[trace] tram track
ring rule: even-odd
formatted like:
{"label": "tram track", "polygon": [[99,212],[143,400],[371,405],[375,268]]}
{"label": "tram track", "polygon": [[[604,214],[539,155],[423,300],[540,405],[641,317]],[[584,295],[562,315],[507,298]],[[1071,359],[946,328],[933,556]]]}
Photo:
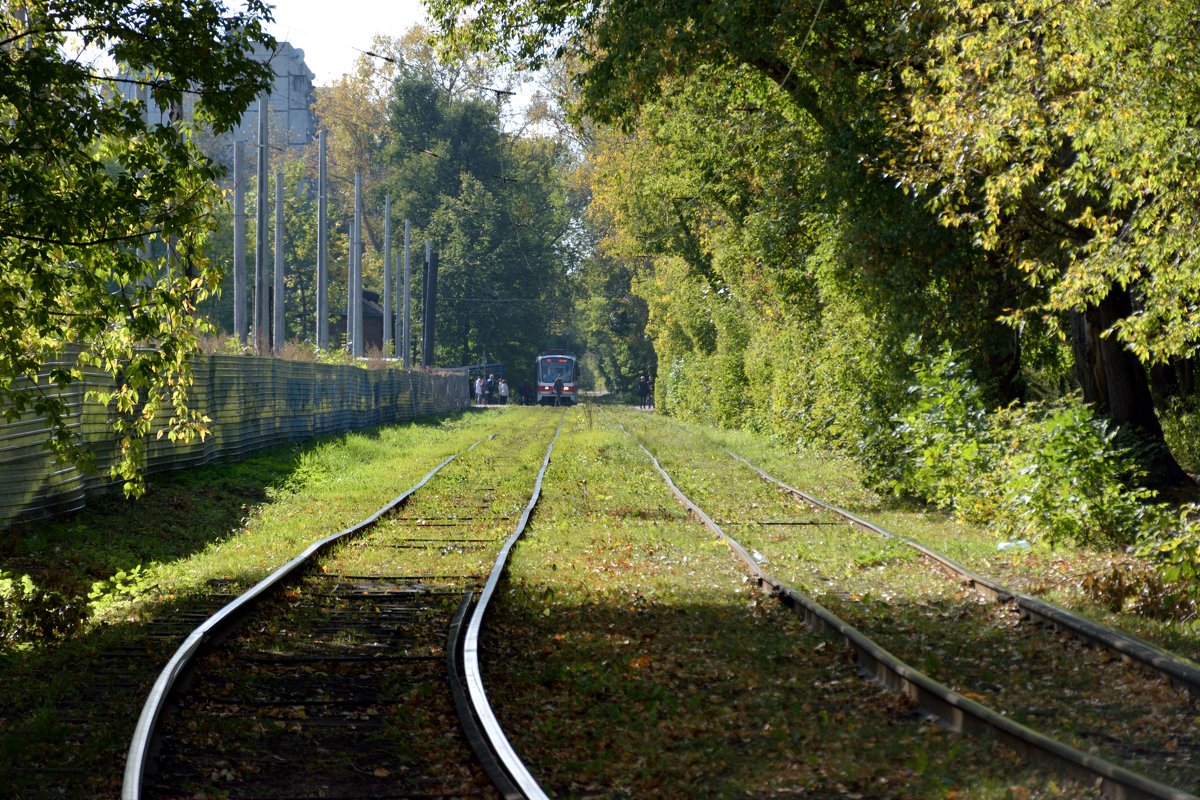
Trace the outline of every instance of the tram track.
{"label": "tram track", "polygon": [[476,601],[489,569],[495,581],[504,564],[492,557],[511,548],[532,511],[557,429],[534,481],[531,454],[545,446],[545,424],[505,431],[502,454],[489,440],[441,463],[417,485],[363,523],[313,546],[287,566],[268,591],[257,587],[230,605],[231,629],[206,631],[204,646],[181,646],[187,665],[169,664],[145,711],[129,753],[124,799],[209,796],[257,798],[517,797],[503,778],[519,771],[519,759],[495,760],[495,733],[462,732],[458,713],[472,723],[482,717],[477,696],[463,707],[459,689],[473,679],[460,673],[463,628],[480,625],[485,604]]}
{"label": "tram track", "polygon": [[[742,483],[725,465],[698,466],[694,452],[674,479],[640,440],[639,444],[680,501],[711,530],[726,541],[760,585],[800,612],[811,629],[843,638],[864,674],[909,697],[952,729],[995,734],[1020,753],[1046,763],[1084,785],[1096,784],[1106,797],[1194,798],[1193,751],[1197,753],[1194,701],[1171,688],[1172,677],[1147,676],[1125,665],[1140,648],[1128,645],[1115,657],[1100,655],[1098,648],[1047,634],[1049,625],[1020,625],[1020,610],[963,596],[959,586],[978,581],[995,598],[1005,599],[1014,595],[984,578],[956,572],[935,604],[944,627],[952,631],[984,631],[984,635],[936,642],[928,630],[908,623],[909,608],[893,613],[903,589],[889,590],[883,577],[869,591],[840,589],[837,577],[805,565],[803,540],[831,536],[854,525],[878,538],[881,532],[865,520],[834,517],[828,507],[798,520],[793,509],[759,492],[740,497],[742,509],[752,509],[751,519],[721,504],[722,491],[712,487]],[[1144,719],[1143,729],[1159,728],[1158,735],[1127,742],[1107,731],[1102,714],[1119,712],[1115,708],[1087,709],[1086,691],[1037,697],[1036,707],[1020,705],[1039,693],[1045,670],[1062,669],[1064,661],[1090,685],[1103,680],[1122,680],[1121,704],[1145,703],[1136,714]],[[1013,635],[1020,637],[1019,652],[1026,663],[993,665],[987,681],[970,664],[991,661],[1000,653],[1011,653]],[[690,498],[690,484],[721,510],[724,525],[739,528],[736,540]],[[1112,631],[1086,640],[1091,645],[1130,640]],[[1032,672],[1033,688],[1019,691],[1003,686]],[[1164,703],[1177,710],[1172,724],[1163,724]],[[1150,647],[1159,666],[1169,655]],[[1099,626],[1088,622],[1081,627],[1094,633]],[[1186,675],[1188,665],[1181,662],[1175,671]],[[947,560],[938,563],[943,575],[949,569]],[[1055,625],[1062,628],[1065,617],[1058,614]]]}

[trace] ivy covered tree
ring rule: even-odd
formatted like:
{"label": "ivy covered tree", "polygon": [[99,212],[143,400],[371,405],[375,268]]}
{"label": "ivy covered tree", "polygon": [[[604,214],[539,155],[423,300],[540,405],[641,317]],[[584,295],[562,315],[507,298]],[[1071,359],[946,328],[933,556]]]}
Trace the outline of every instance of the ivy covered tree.
{"label": "ivy covered tree", "polygon": [[[683,291],[650,298],[650,327],[673,335],[709,323],[715,337],[659,339],[698,354],[694,376],[686,358],[672,361],[671,372],[692,381],[720,375],[752,386],[771,372],[767,364],[735,363],[739,325],[721,323],[724,298],[756,318],[758,293],[775,281],[816,288],[816,311],[845,331],[869,324],[878,333],[839,353],[821,346],[808,321],[787,307],[772,315],[780,333],[843,362],[869,362],[883,345],[893,386],[874,396],[872,425],[890,419],[912,366],[899,343],[918,335],[926,348],[944,342],[964,355],[993,405],[1024,400],[1029,374],[1050,369],[1049,383],[1078,382],[1088,403],[1149,446],[1153,482],[1162,485],[1187,480],[1163,443],[1146,366],[1190,357],[1197,343],[1196,283],[1188,239],[1195,227],[1194,142],[1194,7],[1134,0],[1113,3],[853,2],[826,0],[616,2],[603,4],[430,0],[431,13],[453,47],[494,48],[530,66],[566,55],[576,64],[577,113],[617,126],[657,153],[647,170],[618,162],[614,173],[632,176],[616,194],[619,234],[661,251],[661,267],[708,298],[698,304]],[[802,389],[790,400],[776,387],[771,401],[780,420],[805,418],[813,411]],[[1061,374],[1060,332],[1069,336],[1073,375]],[[791,250],[774,234],[802,220]],[[660,202],[633,208],[639,187]],[[834,365],[808,358],[791,367],[795,380],[808,364]]]}
{"label": "ivy covered tree", "polygon": [[[219,275],[200,255],[209,215],[219,199],[215,169],[194,147],[181,109],[194,108],[194,123],[220,132],[229,129],[271,78],[270,67],[252,58],[253,48],[275,45],[262,26],[270,11],[260,0],[248,0],[243,11],[230,12],[221,0],[167,0],[148,4],[117,0],[19,0],[0,8],[0,181],[6,200],[0,211],[0,406],[9,420],[31,411],[48,418],[61,453],[82,457],[66,420],[67,404],[47,383],[62,387],[79,380],[84,367],[99,368],[116,377],[115,390],[103,393],[122,455],[118,469],[131,493],[140,488],[137,470],[140,440],[154,428],[175,439],[205,434],[204,420],[188,406],[189,365],[201,324],[194,314],[196,303],[217,284]],[[166,112],[159,122],[145,123],[146,97]],[[105,71],[104,63],[120,64],[134,78],[117,78]],[[42,375],[45,363],[59,364]]]}

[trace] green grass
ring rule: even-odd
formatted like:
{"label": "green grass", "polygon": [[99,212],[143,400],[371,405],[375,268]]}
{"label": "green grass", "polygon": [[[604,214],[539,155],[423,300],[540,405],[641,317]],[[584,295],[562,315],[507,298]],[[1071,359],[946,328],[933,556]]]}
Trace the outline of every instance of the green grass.
{"label": "green grass", "polygon": [[498,715],[528,765],[552,796],[614,798],[845,796],[927,798],[1079,797],[1079,787],[1059,790],[1048,777],[1025,770],[992,741],[960,739],[923,720],[904,700],[860,679],[839,648],[807,632],[796,615],[759,592],[722,542],[685,514],[635,443],[613,426],[618,420],[644,434],[674,435],[658,421],[607,413],[590,429],[576,417],[557,446],[542,500],[526,538],[516,550],[484,645],[494,657],[485,663],[485,686],[499,702]]}
{"label": "green grass", "polygon": [[[714,431],[616,407],[583,407],[570,411],[531,528],[516,549],[485,626],[485,679],[493,704],[522,756],[553,796],[613,798],[848,796],[887,798],[1038,798],[1087,796],[1021,764],[995,742],[959,737],[919,718],[907,702],[861,680],[839,646],[807,633],[796,616],[756,590],[726,546],[690,519],[619,424],[652,447],[695,501],[742,510],[718,520],[827,521],[825,516],[798,506],[755,477],[721,450],[727,446],[799,488],[916,538],[976,568],[1051,588],[1059,577],[1100,563],[1109,555],[1056,550],[998,554],[994,537],[935,515],[919,513],[862,489],[852,468],[834,459],[797,455],[746,434]],[[219,602],[213,593],[246,587],[314,541],[365,518],[448,456],[493,431],[501,432],[486,456],[523,465],[491,486],[497,510],[520,511],[546,443],[533,433],[558,417],[554,410],[510,408],[351,435],[271,451],[237,465],[222,465],[155,478],[146,498],[134,505],[113,497],[65,520],[6,532],[0,542],[0,570],[33,576],[36,582],[84,604],[92,584],[142,564],[150,575],[136,585],[137,597],[114,596],[66,640],[6,649],[0,663],[0,797],[116,797],[125,749],[145,691],[174,646],[152,638],[149,621]],[[908,550],[862,533],[834,540],[829,525],[779,526],[731,525],[727,530],[768,554],[768,569],[819,593],[836,583],[846,605],[872,616],[901,601],[939,607],[931,579]],[[450,547],[417,557],[403,550],[354,567],[383,573],[428,574],[481,570],[490,565],[486,550]],[[113,648],[140,648],[146,655],[120,697],[111,697],[100,668]],[[59,786],[34,785],[22,776],[61,757],[71,759]],[[1194,629],[1153,622],[1150,633],[1197,653]],[[884,598],[869,586],[881,573],[893,576],[896,594]],[[475,534],[499,542],[508,532],[502,524],[481,522]],[[451,479],[468,486],[480,467],[463,462]],[[465,513],[434,498],[429,515]],[[1136,630],[1140,620],[1117,619]]]}
{"label": "green grass", "polygon": [[[110,496],[63,520],[6,531],[0,553],[0,569],[30,576],[83,604],[93,583],[140,564],[150,571],[139,595],[109,598],[65,640],[10,644],[0,655],[0,797],[117,797],[125,753],[143,698],[187,629],[175,639],[157,637],[151,622],[186,612],[209,613],[224,602],[216,593],[231,594],[248,587],[316,541],[362,520],[413,484],[439,461],[505,426],[503,413],[472,413],[346,435],[264,452],[238,464],[212,466],[152,478],[146,498],[134,503]],[[112,675],[114,650],[145,653],[124,673]],[[56,781],[47,786],[43,768],[51,768]]]}

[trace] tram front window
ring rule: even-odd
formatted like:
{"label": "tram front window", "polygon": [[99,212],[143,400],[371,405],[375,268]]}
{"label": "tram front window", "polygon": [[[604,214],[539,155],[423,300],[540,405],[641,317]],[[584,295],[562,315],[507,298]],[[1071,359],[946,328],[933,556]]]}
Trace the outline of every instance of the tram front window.
{"label": "tram front window", "polygon": [[545,384],[553,384],[556,379],[560,378],[566,383],[572,382],[572,363],[568,360],[564,359],[560,361],[543,361],[541,365],[541,374],[540,381]]}

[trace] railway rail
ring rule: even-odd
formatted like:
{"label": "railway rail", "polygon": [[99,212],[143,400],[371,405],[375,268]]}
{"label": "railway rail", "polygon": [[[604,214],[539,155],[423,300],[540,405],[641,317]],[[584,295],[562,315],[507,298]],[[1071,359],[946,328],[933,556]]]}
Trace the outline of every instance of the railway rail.
{"label": "railway rail", "polygon": [[[200,625],[176,652],[147,699],[127,756],[123,799],[216,796],[236,798],[544,797],[495,723],[480,678],[477,639],[487,605],[509,552],[533,512],[561,423],[560,417],[530,491],[528,457],[479,459],[495,435],[438,464],[421,481],[363,522],[319,541]],[[529,442],[505,441],[508,454],[537,447],[538,428]]]}
{"label": "railway rail", "polygon": [[[935,562],[955,580],[1001,603],[996,607],[1048,625],[1022,625],[1022,635],[1037,638],[1036,648],[1061,651],[1062,639],[1046,635],[1046,631],[1065,629],[1082,638],[1091,648],[1108,647],[1120,658],[1112,659],[1118,668],[1129,672],[1122,660],[1152,673],[1128,679],[1131,687],[1140,681],[1184,688],[1184,693],[1170,692],[1189,723],[1184,730],[1170,732],[1172,746],[1106,741],[1104,731],[1072,732],[1073,743],[1064,742],[1062,723],[1047,733],[1019,721],[1019,709],[991,706],[1007,696],[999,687],[980,689],[973,674],[944,676],[944,664],[938,679],[905,662],[921,656],[903,641],[909,632],[900,627],[889,636],[884,631],[895,619],[873,620],[871,613],[860,613],[860,598],[842,597],[825,582],[821,594],[835,601],[833,611],[810,596],[812,589],[800,590],[764,569],[769,563],[787,564],[788,541],[794,537],[830,535],[829,518],[751,520],[729,519],[725,526],[744,524],[753,539],[745,543],[733,537],[686,494],[647,447],[638,443],[681,503],[727,544],[758,584],[798,611],[812,630],[843,639],[865,675],[913,699],[924,712],[933,715],[953,730],[994,735],[1025,757],[1046,764],[1072,780],[1097,787],[1104,797],[1194,800],[1191,770],[1178,768],[1200,749],[1195,733],[1193,700],[1187,692],[1195,690],[1193,666],[1149,645],[1037,600],[1009,591],[925,547],[785,485],[741,457],[731,453],[765,479],[823,515],[837,514],[842,524],[899,540]],[[1042,709],[1040,720],[1074,714],[1069,693],[1067,699]],[[716,466],[713,471],[695,479],[699,486],[738,481]],[[1170,782],[1150,777],[1116,762],[1150,765],[1155,773],[1171,776]],[[975,650],[957,655],[955,665],[976,659],[988,660],[988,653]],[[1164,693],[1134,686],[1127,694],[1131,699],[1146,691],[1161,703]],[[771,510],[785,511],[765,500],[753,504],[758,514]],[[976,603],[962,606],[971,609],[967,625],[977,623]],[[1153,705],[1144,712],[1151,719],[1162,707]],[[792,569],[796,576],[805,577],[804,569]],[[966,684],[952,689],[947,682]]]}

